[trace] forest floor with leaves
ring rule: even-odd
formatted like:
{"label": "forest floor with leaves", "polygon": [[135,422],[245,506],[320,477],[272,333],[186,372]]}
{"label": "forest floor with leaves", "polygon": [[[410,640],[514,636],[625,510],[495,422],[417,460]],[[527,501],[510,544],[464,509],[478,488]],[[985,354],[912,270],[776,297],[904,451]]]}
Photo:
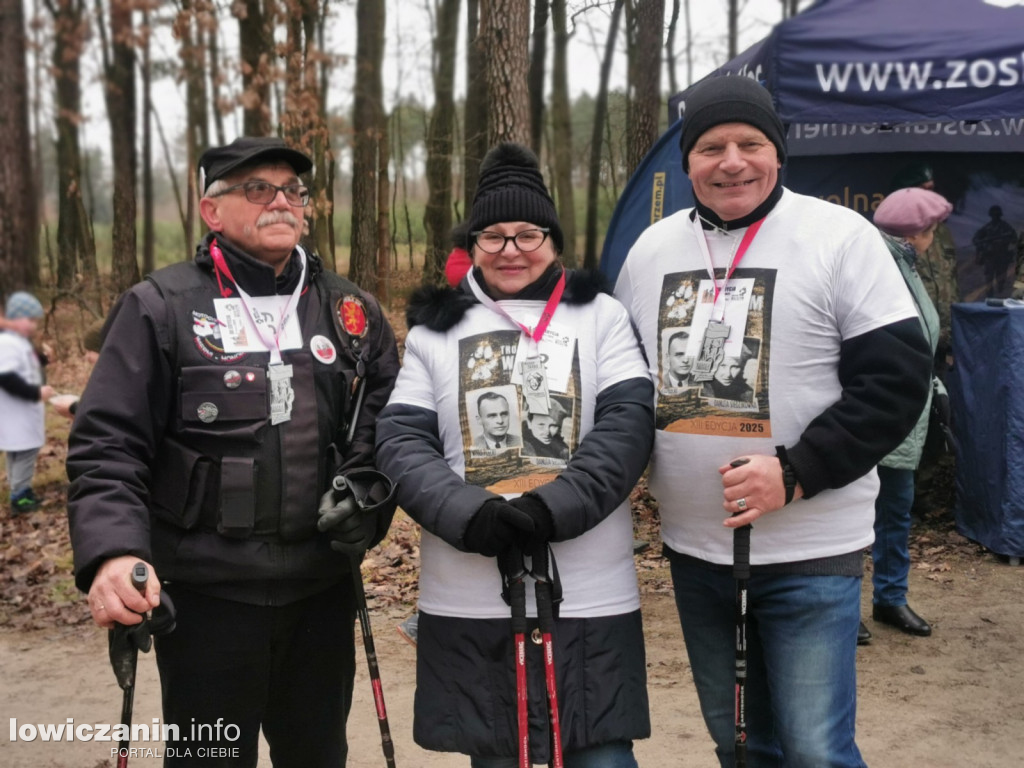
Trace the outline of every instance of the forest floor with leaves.
{"label": "forest floor with leaves", "polygon": [[[1024,568],[1009,564],[957,533],[949,505],[938,505],[915,516],[911,542],[910,603],[934,628],[932,638],[909,637],[870,620],[870,558],[867,554],[862,614],[874,636],[871,644],[858,649],[858,742],[868,765],[888,767],[993,768],[1020,760],[1019,725],[1024,706],[1024,678],[1018,658],[1024,632]],[[106,633],[92,626],[85,600],[74,587],[66,515],[65,447],[69,422],[50,412],[47,443],[40,456],[35,486],[44,500],[41,510],[12,519],[6,508],[0,513],[0,715],[18,723],[116,723],[122,699],[106,657]],[[635,556],[644,617],[653,736],[635,745],[641,766],[717,767],[700,715],[675,611],[667,562],[661,555],[657,507],[642,481],[632,495],[636,538],[650,545]],[[395,629],[415,608],[419,554],[418,527],[400,511],[385,541],[368,554],[362,565],[398,766],[464,766],[469,762],[459,756],[425,752],[411,742],[412,698],[415,685],[415,653]],[[69,741],[50,743],[13,738],[13,725],[0,736],[0,765],[10,768],[103,768],[114,765],[109,744]],[[349,724],[350,768],[382,765],[380,737],[361,648],[357,642],[357,692]],[[48,327],[46,341],[55,349],[48,380],[61,392],[80,392],[88,374],[76,333],[88,323],[58,315]],[[151,652],[140,657],[135,723],[159,718],[159,685]],[[150,743],[130,762],[134,766],[159,766],[160,743]],[[401,304],[396,301],[390,313],[400,339],[404,338]],[[264,746],[259,768],[271,765]],[[0,476],[0,487],[6,500],[6,476]]]}

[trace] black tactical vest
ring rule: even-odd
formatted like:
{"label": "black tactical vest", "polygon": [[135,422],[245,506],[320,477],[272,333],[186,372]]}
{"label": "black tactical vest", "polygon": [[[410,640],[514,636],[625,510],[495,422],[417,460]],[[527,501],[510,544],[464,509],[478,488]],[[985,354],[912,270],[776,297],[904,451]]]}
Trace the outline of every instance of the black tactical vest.
{"label": "black tactical vest", "polygon": [[356,285],[326,270],[310,281],[297,306],[303,341],[302,349],[282,350],[283,363],[292,367],[291,385],[294,392],[290,419],[274,425],[270,419],[269,353],[228,353],[222,347],[213,299],[220,297],[214,276],[187,262],[154,272],[147,278],[163,298],[168,314],[170,362],[176,381],[175,403],[153,467],[151,510],[158,518],[186,530],[199,528],[233,538],[299,541],[315,534],[318,502],[332,478],[331,445],[344,435],[361,340],[348,334],[338,318],[343,301],[362,295]]}

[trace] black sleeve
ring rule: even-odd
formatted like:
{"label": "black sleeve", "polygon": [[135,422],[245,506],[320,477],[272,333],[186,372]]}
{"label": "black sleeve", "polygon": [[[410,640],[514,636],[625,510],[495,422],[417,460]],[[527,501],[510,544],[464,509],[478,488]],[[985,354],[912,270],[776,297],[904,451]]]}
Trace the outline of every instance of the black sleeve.
{"label": "black sleeve", "polygon": [[487,500],[502,498],[483,488],[468,484],[451,469],[445,459],[443,446],[439,434],[436,412],[425,408],[401,404],[391,404],[382,411],[377,427],[377,467],[399,485],[397,495],[399,506],[426,530],[443,539],[449,544],[465,551],[463,536],[471,518]]}
{"label": "black sleeve", "polygon": [[629,494],[646,467],[652,449],[655,429],[653,384],[646,378],[632,378],[609,387],[597,396],[593,427],[580,443],[564,471],[555,479],[535,489],[533,494],[541,498],[552,514],[555,530],[554,540],[559,541],[575,538],[604,520]]}
{"label": "black sleeve", "polygon": [[41,386],[31,384],[15,372],[11,371],[6,373],[0,374],[0,389],[2,389],[12,396],[24,400],[32,402],[36,402],[40,400]]}
{"label": "black sleeve", "polygon": [[788,458],[807,498],[824,490],[842,487],[864,475],[904,440],[918,420],[926,402],[931,380],[932,356],[918,319],[912,317],[841,342],[838,374],[842,390],[840,399],[810,422],[795,446],[787,448]]}
{"label": "black sleeve", "polygon": [[69,476],[68,511],[76,584],[81,590],[87,591],[99,566],[108,558],[130,554],[151,562],[149,499],[150,467],[163,434],[171,408],[175,378],[171,367],[165,305],[152,284],[144,282],[124,294],[110,314],[106,343],[86,385],[70,430],[66,468]]}

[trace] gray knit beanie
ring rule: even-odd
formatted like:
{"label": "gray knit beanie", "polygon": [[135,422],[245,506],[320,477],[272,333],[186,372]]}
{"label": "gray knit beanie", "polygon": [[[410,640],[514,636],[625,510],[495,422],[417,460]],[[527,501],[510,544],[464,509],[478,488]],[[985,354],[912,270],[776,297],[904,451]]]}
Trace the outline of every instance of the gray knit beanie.
{"label": "gray knit beanie", "polygon": [[44,316],[44,310],[42,305],[38,299],[33,295],[27,292],[15,292],[10,295],[7,300],[5,310],[5,317],[10,320],[22,318],[28,318],[39,319]]}
{"label": "gray knit beanie", "polygon": [[761,130],[776,147],[780,163],[784,163],[786,158],[785,129],[773,106],[771,95],[767,89],[754,80],[740,74],[708,78],[694,85],[686,95],[680,142],[683,170],[688,173],[688,155],[701,135],[717,125],[736,122],[749,124]]}

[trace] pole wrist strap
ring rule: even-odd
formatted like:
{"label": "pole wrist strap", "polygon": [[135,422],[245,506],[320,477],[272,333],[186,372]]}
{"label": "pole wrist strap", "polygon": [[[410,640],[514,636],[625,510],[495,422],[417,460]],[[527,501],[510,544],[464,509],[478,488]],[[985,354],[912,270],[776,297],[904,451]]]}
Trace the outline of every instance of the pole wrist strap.
{"label": "pole wrist strap", "polygon": [[796,485],[798,481],[794,470],[788,459],[786,448],[780,445],[776,447],[776,455],[780,463],[782,471],[785,494],[785,504],[792,502],[794,496]]}

